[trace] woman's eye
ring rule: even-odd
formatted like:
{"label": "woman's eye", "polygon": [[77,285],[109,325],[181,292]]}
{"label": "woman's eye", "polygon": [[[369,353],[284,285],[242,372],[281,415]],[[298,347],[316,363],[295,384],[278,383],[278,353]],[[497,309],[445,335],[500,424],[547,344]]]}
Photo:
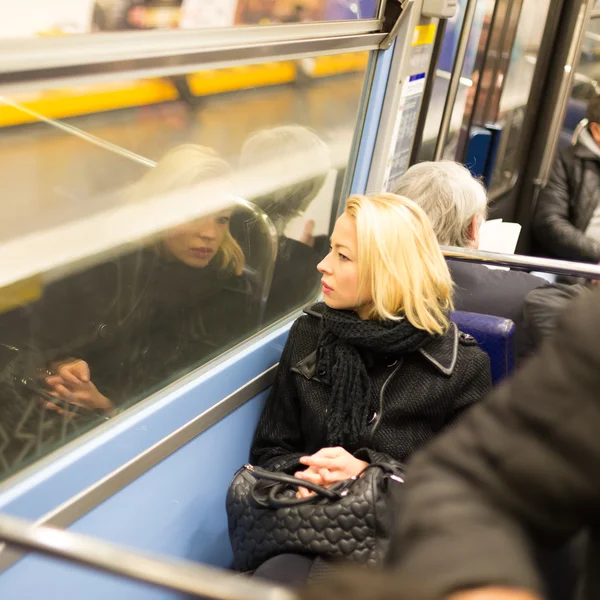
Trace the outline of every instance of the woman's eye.
{"label": "woman's eye", "polygon": [[341,261],[348,261],[349,259],[348,257],[341,253],[338,253],[338,255]]}
{"label": "woman's eye", "polygon": [[230,219],[229,217],[221,217],[217,220],[218,224],[219,224],[223,225],[229,223]]}

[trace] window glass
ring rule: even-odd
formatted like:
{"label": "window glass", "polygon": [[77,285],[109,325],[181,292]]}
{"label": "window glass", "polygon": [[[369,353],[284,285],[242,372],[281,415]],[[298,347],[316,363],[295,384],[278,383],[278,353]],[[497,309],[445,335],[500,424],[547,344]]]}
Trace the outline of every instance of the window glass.
{"label": "window glass", "polygon": [[496,163],[489,188],[491,193],[501,193],[514,185],[519,169],[519,146],[521,139],[524,118],[533,81],[536,65],[551,0],[526,0],[523,4],[509,66],[501,96],[498,123],[502,128]]}
{"label": "window glass", "polygon": [[[471,110],[479,66],[478,60],[485,46],[494,5],[494,0],[478,2],[470,35],[468,47],[455,104],[453,109],[447,143],[443,157],[453,159],[455,155],[465,112]],[[425,125],[422,144],[419,153],[419,161],[432,160],[439,132],[451,75],[464,18],[466,0],[459,0],[459,10],[456,16],[448,21]]]}
{"label": "window glass", "polygon": [[368,55],[360,53],[208,71],[170,79],[97,85],[3,98],[0,110],[0,148],[4,197],[0,210],[0,451],[0,478],[6,477],[77,436],[115,416],[316,297],[320,277],[315,267],[327,251],[329,234],[348,160]]}
{"label": "window glass", "polygon": [[375,18],[379,0],[51,0],[24,0],[18,3],[12,3],[9,10],[5,10],[0,25],[0,37],[54,36],[109,31],[139,31],[157,29],[198,28],[345,20]]}

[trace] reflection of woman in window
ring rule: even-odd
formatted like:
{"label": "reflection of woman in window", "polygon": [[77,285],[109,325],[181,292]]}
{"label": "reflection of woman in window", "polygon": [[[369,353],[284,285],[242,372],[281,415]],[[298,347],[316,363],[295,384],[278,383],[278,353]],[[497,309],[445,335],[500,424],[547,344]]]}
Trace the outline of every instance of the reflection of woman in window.
{"label": "reflection of woman in window", "polygon": [[[243,273],[245,258],[239,245],[230,234],[229,223],[234,208],[225,205],[219,211],[176,226],[155,242],[54,285],[44,296],[46,310],[41,323],[41,331],[55,361],[61,361],[47,381],[52,393],[67,402],[107,410],[137,395],[162,386],[193,368],[208,357],[233,344],[248,332],[256,318],[252,288]],[[140,203],[176,190],[182,191],[203,181],[211,181],[211,189],[216,190],[215,179],[224,182],[217,193],[226,199],[230,167],[211,150],[187,144],[167,154],[147,176],[134,187],[131,201]],[[189,193],[190,204],[203,204],[192,188]],[[50,312],[53,316],[52,327],[48,330]],[[64,361],[65,355],[78,359]]]}
{"label": "reflection of woman in window", "polygon": [[[370,463],[402,463],[455,420],[491,388],[489,361],[473,339],[458,332],[448,319],[452,303],[452,281],[429,220],[418,206],[403,197],[383,194],[371,198],[364,196],[351,196],[332,233],[330,254],[317,266],[322,278],[323,302],[314,306],[293,325],[278,367],[276,379],[257,430],[251,452],[252,463],[270,470],[287,472],[307,481],[326,486],[359,474]],[[305,579],[313,565],[311,556],[282,555],[269,560],[258,570],[257,575],[293,584]]]}
{"label": "reflection of woman in window", "polygon": [[270,321],[309,301],[314,295],[318,285],[319,278],[316,266],[324,254],[313,237],[314,222],[307,220],[304,227],[304,234],[300,240],[291,239],[284,234],[291,220],[303,214],[321,190],[331,167],[331,158],[328,146],[312,131],[304,127],[293,125],[277,127],[258,132],[249,137],[242,148],[240,163],[244,176],[266,181],[272,180],[274,172],[291,175],[305,164],[315,166],[310,177],[293,180],[289,184],[278,187],[252,200],[265,212],[274,223],[279,235],[279,249],[265,318]]}

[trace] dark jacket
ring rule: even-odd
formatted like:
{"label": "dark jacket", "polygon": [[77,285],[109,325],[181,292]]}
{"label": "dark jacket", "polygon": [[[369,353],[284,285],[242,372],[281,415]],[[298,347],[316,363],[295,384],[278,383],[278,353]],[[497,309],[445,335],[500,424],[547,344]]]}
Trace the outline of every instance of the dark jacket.
{"label": "dark jacket", "polygon": [[238,343],[258,328],[258,298],[246,277],[221,273],[213,263],[202,269],[194,268],[167,257],[153,247],[146,247],[98,265],[48,286],[38,304],[32,309],[33,344],[45,357],[47,362],[73,357],[83,359],[89,364],[92,380],[101,392],[118,405],[129,404],[143,395],[148,395],[195,368],[213,356]]}
{"label": "dark jacket", "polygon": [[598,205],[600,189],[600,158],[579,142],[560,151],[553,165],[550,180],[539,196],[533,220],[533,230],[534,236],[544,253],[552,257],[583,262],[600,263],[600,243],[584,234]]}
{"label": "dark jacket", "polygon": [[512,320],[515,324],[515,346],[517,357],[521,359],[532,352],[534,347],[524,323],[524,305],[526,296],[533,290],[546,284],[545,280],[530,274],[516,271],[493,270],[483,265],[449,260],[447,261],[455,287],[455,295],[454,300],[456,310],[497,316]]}
{"label": "dark jacket", "polygon": [[453,429],[413,459],[406,476],[405,505],[395,548],[400,573],[424,582],[438,599],[457,589],[491,585],[540,590],[541,584],[531,555],[534,543],[561,542],[583,527],[591,529],[591,547],[588,564],[587,600],[600,599],[600,556],[597,552],[600,532],[600,291],[596,291],[576,301],[562,316],[554,336],[545,342],[539,353],[524,365],[509,382],[497,388]]}
{"label": "dark jacket", "polygon": [[555,330],[558,318],[568,305],[575,299],[586,293],[591,293],[591,288],[584,285],[553,284],[540,287],[529,293],[525,299],[524,322],[528,337],[534,347],[539,347],[543,340],[551,335]]}
{"label": "dark jacket", "polygon": [[[373,391],[371,424],[359,446],[344,448],[360,459],[369,462],[402,461],[454,421],[469,407],[478,401],[491,387],[489,360],[471,337],[459,333],[454,324],[444,336],[432,336],[431,341],[419,351],[399,357],[382,355],[369,370]],[[251,452],[251,461],[264,468],[292,472],[299,466],[298,458],[314,453],[327,446],[326,429],[331,382],[327,373],[320,365],[317,349],[321,323],[318,313],[323,310],[323,303],[313,306],[313,314],[300,317],[293,325],[281,358],[275,382],[258,426]]]}
{"label": "dark jacket", "polygon": [[74,358],[85,360],[90,368],[92,383],[120,409],[126,408],[251,335],[258,327],[258,295],[246,277],[222,273],[210,265],[202,269],[195,269],[163,256],[152,248],[144,248],[49,284],[38,301],[0,316],[0,441],[0,478],[49,452],[99,421],[93,413],[83,412],[75,418],[65,418],[50,410],[46,410],[36,391],[19,383],[26,376],[44,389],[44,371],[54,363]]}

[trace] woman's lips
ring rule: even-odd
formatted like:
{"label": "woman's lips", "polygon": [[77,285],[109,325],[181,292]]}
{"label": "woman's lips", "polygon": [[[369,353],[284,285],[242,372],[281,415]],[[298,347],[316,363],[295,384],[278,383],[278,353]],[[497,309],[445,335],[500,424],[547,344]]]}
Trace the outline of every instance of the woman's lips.
{"label": "woman's lips", "polygon": [[214,250],[210,248],[206,247],[203,247],[199,248],[192,248],[191,251],[193,254],[201,258],[209,258],[214,254]]}
{"label": "woman's lips", "polygon": [[329,294],[334,291],[333,290],[330,286],[328,286],[323,280],[321,281],[322,287],[322,293],[325,294]]}

